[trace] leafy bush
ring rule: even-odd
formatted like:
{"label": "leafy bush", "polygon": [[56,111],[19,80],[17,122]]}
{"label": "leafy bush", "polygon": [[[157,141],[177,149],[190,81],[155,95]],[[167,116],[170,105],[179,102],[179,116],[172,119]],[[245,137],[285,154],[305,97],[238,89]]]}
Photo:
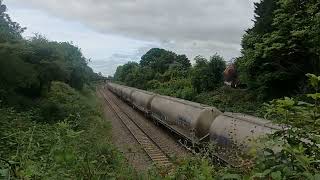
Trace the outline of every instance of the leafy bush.
{"label": "leafy bush", "polygon": [[[84,179],[107,179],[111,178],[130,179],[135,177],[134,171],[128,167],[121,154],[111,145],[110,138],[110,124],[102,118],[101,109],[92,91],[87,90],[83,93],[87,94],[86,98],[64,83],[59,82],[55,82],[51,85],[53,91],[49,93],[49,98],[51,102],[60,104],[64,108],[64,113],[68,115],[65,119],[61,119],[56,122],[51,122],[51,124],[38,122],[41,117],[40,111],[36,109],[26,112],[18,112],[11,108],[0,108],[0,139],[0,177],[9,176],[20,179],[77,179],[80,177]],[[72,115],[79,109],[78,116]]]}
{"label": "leafy bush", "polygon": [[222,111],[234,112],[238,112],[250,114],[259,116],[263,116],[262,110],[260,110],[262,107],[262,102],[258,101],[256,97],[249,91],[248,90],[234,89],[230,87],[226,86],[223,86],[211,92],[206,92],[198,94],[194,99],[197,102],[209,105],[216,107]]}
{"label": "leafy bush", "polygon": [[153,88],[148,90],[155,92],[156,93],[176,97],[189,100],[192,100],[194,96],[194,92],[195,93],[192,87],[190,79],[173,79],[169,81],[164,83],[160,83],[159,81],[151,81],[148,84],[149,87],[151,87]]}
{"label": "leafy bush", "polygon": [[43,119],[44,122],[56,122],[60,120],[61,121],[65,120],[68,116],[78,117],[86,111],[87,111],[86,103],[82,104],[78,103],[79,102],[85,102],[85,100],[83,96],[82,96],[76,91],[68,85],[64,83],[60,82],[52,82],[51,87],[46,97],[43,101],[43,103],[41,107],[41,112]]}
{"label": "leafy bush", "polygon": [[314,88],[316,92],[312,94],[307,94],[307,97],[313,98],[313,103],[298,101],[292,98],[277,99],[272,101],[268,104],[266,104],[267,112],[267,117],[271,117],[275,119],[277,123],[285,124],[289,126],[270,137],[272,137],[273,146],[281,146],[281,150],[268,147],[264,148],[261,155],[257,159],[257,164],[255,170],[257,173],[254,175],[265,178],[270,177],[274,179],[320,179],[320,134],[319,130],[320,126],[320,108],[319,103],[320,97],[318,92],[320,83],[320,76],[316,76],[311,74],[308,74],[311,86]]}
{"label": "leafy bush", "polygon": [[[34,100],[40,98],[48,92],[52,81],[60,81],[68,84],[75,89],[81,90],[85,84],[92,80],[103,79],[90,68],[87,64],[88,60],[83,56],[80,49],[71,43],[50,41],[40,35],[36,35],[30,39],[24,39],[21,35],[25,29],[21,27],[18,23],[12,21],[6,12],[7,8],[4,4],[2,0],[0,0],[0,58],[0,99],[7,105],[22,109],[27,109],[31,106],[34,106]],[[54,109],[53,105],[47,104],[48,108]]]}
{"label": "leafy bush", "polygon": [[216,54],[211,57],[209,61],[204,58],[198,55],[195,59],[196,63],[192,70],[192,83],[193,87],[198,93],[206,91],[211,91],[223,85],[223,72],[226,68],[226,64],[223,58]]}

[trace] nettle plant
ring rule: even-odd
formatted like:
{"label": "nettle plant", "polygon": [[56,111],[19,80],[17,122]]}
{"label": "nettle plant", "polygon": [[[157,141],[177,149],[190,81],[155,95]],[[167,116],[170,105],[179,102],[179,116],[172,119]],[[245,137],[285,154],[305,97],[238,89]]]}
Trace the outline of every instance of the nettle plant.
{"label": "nettle plant", "polygon": [[[320,97],[320,93],[318,93],[320,85],[320,77],[312,74],[307,74],[311,86],[316,92],[312,94],[306,94],[309,102],[305,102],[286,97],[282,99],[276,99],[265,105],[267,111],[266,118],[271,119],[275,119],[276,123],[287,125],[282,130],[277,132],[271,136],[271,140],[274,145],[263,149],[261,156],[258,156],[257,163],[255,170],[256,174],[253,176],[262,178],[283,179],[320,179],[320,108],[319,103]],[[282,148],[269,148],[278,146]]]}

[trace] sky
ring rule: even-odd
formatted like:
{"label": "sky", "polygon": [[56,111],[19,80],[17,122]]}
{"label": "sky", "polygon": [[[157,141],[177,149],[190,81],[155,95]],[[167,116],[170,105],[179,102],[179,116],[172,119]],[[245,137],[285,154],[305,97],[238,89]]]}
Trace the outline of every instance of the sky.
{"label": "sky", "polygon": [[207,58],[217,53],[223,56],[227,61],[240,55],[240,42],[245,30],[253,25],[252,21],[254,8],[253,2],[259,1],[257,0],[147,0],[27,0],[3,0],[8,7],[8,12],[12,19],[28,29],[22,34],[27,38],[32,36],[36,33],[42,34],[50,40],[71,42],[81,48],[84,55],[92,61],[88,64],[97,72],[100,72],[105,75],[113,75],[117,66],[121,65],[129,61],[139,61],[141,56],[150,49],[155,47],[162,48],[181,54],[186,54],[191,61],[196,55],[201,55]]}

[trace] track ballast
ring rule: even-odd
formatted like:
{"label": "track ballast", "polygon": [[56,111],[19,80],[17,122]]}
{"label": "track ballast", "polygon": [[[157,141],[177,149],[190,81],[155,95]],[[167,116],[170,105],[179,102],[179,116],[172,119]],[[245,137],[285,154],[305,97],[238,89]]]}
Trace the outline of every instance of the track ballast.
{"label": "track ballast", "polygon": [[142,147],[146,153],[150,158],[157,166],[164,167],[169,167],[173,165],[170,161],[169,157],[164,152],[158,144],[136,123],[135,122],[126,112],[122,111],[118,104],[109,97],[101,90],[99,91],[110,108],[118,118],[120,120],[133,136]]}

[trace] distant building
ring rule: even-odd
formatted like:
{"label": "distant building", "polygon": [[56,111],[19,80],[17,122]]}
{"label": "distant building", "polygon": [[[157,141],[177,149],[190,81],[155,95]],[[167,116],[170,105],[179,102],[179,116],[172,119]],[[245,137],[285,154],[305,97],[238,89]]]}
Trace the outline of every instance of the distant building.
{"label": "distant building", "polygon": [[225,84],[234,88],[238,87],[238,86],[240,83],[239,76],[238,78],[238,73],[236,67],[234,63],[230,63],[232,64],[229,64],[223,73],[224,77],[224,82]]}

